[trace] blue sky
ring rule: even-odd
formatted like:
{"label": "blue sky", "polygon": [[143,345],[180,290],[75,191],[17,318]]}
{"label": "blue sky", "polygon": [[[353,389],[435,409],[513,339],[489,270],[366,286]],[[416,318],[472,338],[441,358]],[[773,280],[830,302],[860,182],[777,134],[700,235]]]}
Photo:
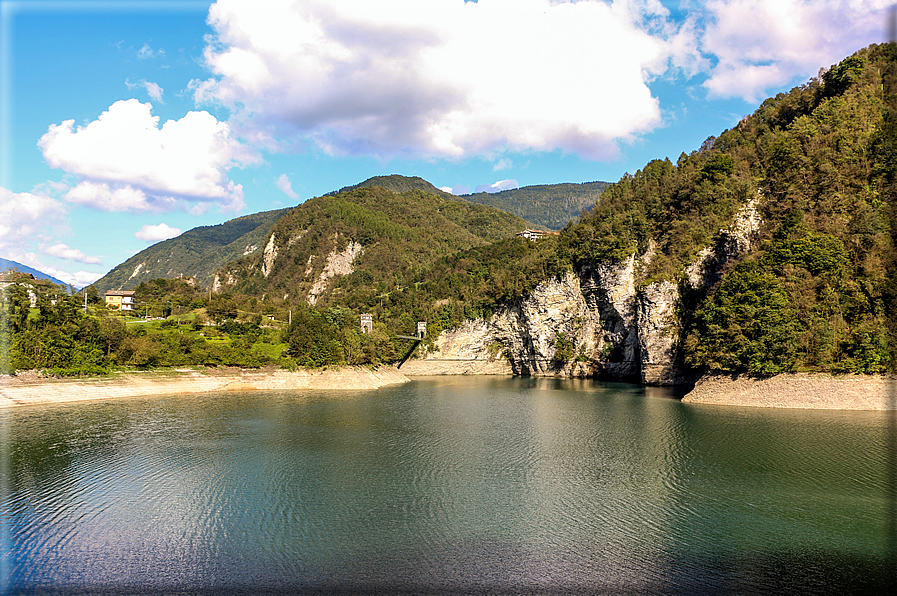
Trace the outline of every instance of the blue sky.
{"label": "blue sky", "polygon": [[81,287],[151,244],[196,226],[217,224],[237,216],[289,206],[370,177],[395,173],[420,177],[457,193],[561,182],[614,181],[657,157],[676,159],[753,111],[765,97],[790,89],[862,47],[883,41],[889,0],[841,1],[788,0],[684,1],[420,0],[223,0],[219,2],[167,1],[0,1],[0,254]]}

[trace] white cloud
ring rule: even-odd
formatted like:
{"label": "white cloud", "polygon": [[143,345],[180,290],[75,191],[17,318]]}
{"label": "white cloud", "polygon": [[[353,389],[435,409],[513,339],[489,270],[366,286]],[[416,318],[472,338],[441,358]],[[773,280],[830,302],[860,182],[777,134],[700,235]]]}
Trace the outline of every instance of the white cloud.
{"label": "white cloud", "polygon": [[504,157],[497,161],[493,166],[493,171],[498,171],[502,170],[509,169],[513,166],[512,160],[506,157]]}
{"label": "white cloud", "polygon": [[443,187],[439,187],[439,189],[447,193],[454,194],[453,192],[453,188],[452,187],[444,186]]}
{"label": "white cloud", "polygon": [[517,180],[511,179],[504,180],[501,180],[489,185],[478,185],[475,189],[476,193],[482,192],[493,193],[499,192],[505,190],[515,189],[519,187]]}
{"label": "white cloud", "polygon": [[83,287],[91,284],[103,277],[106,273],[99,273],[83,271],[78,271],[72,274],[69,274],[65,272],[57,272],[53,276],[79,289]]}
{"label": "white cloud", "polygon": [[154,225],[146,224],[139,231],[134,234],[137,238],[153,243],[179,236],[182,232],[180,229],[171,227],[164,223]]}
{"label": "white cloud", "polygon": [[[67,230],[65,219],[67,209],[66,205],[41,193],[15,193],[0,186],[0,256],[16,261],[55,277],[60,280],[78,287],[91,283],[102,277],[103,273],[80,271],[71,274],[41,262],[33,248],[41,243],[56,238]],[[95,258],[84,255],[79,251],[74,252],[85,257],[88,263]],[[50,250],[56,251],[53,246]]]}
{"label": "white cloud", "polygon": [[407,156],[465,157],[500,150],[563,150],[593,159],[614,155],[617,142],[659,125],[661,112],[645,81],[668,58],[667,42],[642,30],[642,18],[664,18],[665,9],[657,2],[582,0],[573,4],[548,0],[485,0],[475,3],[452,0],[347,0],[336,3],[322,0],[253,2],[242,0],[221,0],[211,7],[208,20],[217,33],[205,50],[205,59],[216,78],[191,83],[196,102],[217,102],[233,110],[245,136],[254,142],[307,141],[332,154],[370,154],[382,157]]}
{"label": "white cloud", "polygon": [[101,258],[89,256],[77,249],[72,248],[63,243],[59,243],[43,249],[43,253],[66,260],[72,260],[88,264],[93,264],[102,265]]}
{"label": "white cloud", "polygon": [[37,241],[54,235],[54,226],[62,226],[66,210],[66,205],[43,194],[15,193],[0,186],[0,255],[25,263],[17,257],[23,256],[29,246],[35,245]]}
{"label": "white cloud", "polygon": [[164,50],[160,49],[157,51],[153,50],[151,46],[147,43],[143,43],[145,44],[137,51],[138,58],[143,59],[147,59],[152,58],[156,56],[164,56],[165,54]]}
{"label": "white cloud", "polygon": [[710,78],[703,84],[714,97],[739,97],[751,102],[755,102],[770,94],[768,90],[788,84],[796,78],[805,79],[816,74],[820,67],[827,67],[871,43],[885,41],[884,27],[886,11],[894,0],[710,0],[706,6],[708,16],[700,41],[701,52],[718,60],[710,71]]}
{"label": "white cloud", "polygon": [[894,0],[692,0],[680,3],[676,18],[657,0],[482,0],[473,3],[460,0],[272,0],[262,3],[246,0],[220,0],[210,8],[208,21],[216,33],[209,37],[204,56],[213,78],[190,82],[195,101],[219,104],[232,110],[231,123],[249,143],[278,150],[292,143],[310,144],[327,153],[392,157],[446,157],[458,159],[524,150],[572,152],[593,160],[613,157],[619,144],[661,125],[661,111],[647,84],[653,77],[664,76],[704,85],[711,97],[739,97],[752,102],[797,79],[804,79],[864,46],[883,39],[884,10]]}
{"label": "white cloud", "polygon": [[164,90],[157,83],[146,81],[144,85],[150,97],[157,101],[162,102],[162,97]]}
{"label": "white cloud", "polygon": [[276,181],[277,187],[289,197],[294,200],[299,200],[298,194],[294,192],[291,186],[291,182],[286,174],[282,174]]}
{"label": "white cloud", "polygon": [[131,90],[138,87],[144,88],[149,96],[156,101],[164,104],[162,97],[164,93],[164,89],[156,83],[142,80],[137,83],[132,83],[130,79],[126,79],[125,83],[128,89]]}
{"label": "white cloud", "polygon": [[179,120],[168,120],[160,129],[158,117],[151,114],[152,105],[131,99],[116,102],[95,121],[75,129],[73,119],[52,125],[38,143],[48,164],[78,177],[80,182],[65,195],[65,200],[106,211],[162,211],[172,209],[181,203],[219,204],[223,209],[237,211],[244,207],[242,186],[228,180],[227,171],[233,167],[257,163],[260,158],[233,137],[230,127],[205,111],[189,112]]}

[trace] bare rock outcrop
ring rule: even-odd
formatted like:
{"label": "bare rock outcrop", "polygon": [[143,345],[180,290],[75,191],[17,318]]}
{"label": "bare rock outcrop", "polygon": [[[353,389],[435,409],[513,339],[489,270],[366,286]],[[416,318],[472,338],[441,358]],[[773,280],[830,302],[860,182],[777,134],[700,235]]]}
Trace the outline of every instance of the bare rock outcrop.
{"label": "bare rock outcrop", "polygon": [[[632,254],[620,263],[586,263],[578,271],[540,284],[532,293],[505,306],[488,320],[469,321],[457,328],[441,332],[427,358],[435,359],[466,360],[486,360],[502,354],[516,374],[539,375],[591,376],[640,381],[649,385],[677,385],[693,383],[692,371],[681,370],[677,364],[677,344],[681,331],[680,313],[682,302],[679,285],[668,280],[645,285],[639,278],[639,271],[649,263],[654,253],[653,245],[643,255]],[[758,237],[761,221],[756,197],[741,208],[728,228],[719,231],[715,245],[701,250],[696,260],[682,272],[682,285],[693,290],[702,290],[718,282],[726,264],[752,247]]]}
{"label": "bare rock outcrop", "polygon": [[331,278],[337,275],[347,275],[353,272],[353,264],[356,258],[363,252],[363,248],[361,244],[351,240],[342,252],[332,251],[328,256],[324,268],[307,295],[307,300],[310,305],[314,306],[319,296],[326,290],[328,282]]}
{"label": "bare rock outcrop", "polygon": [[594,372],[586,365],[597,351],[600,323],[585,301],[576,275],[569,273],[559,279],[553,279],[541,284],[529,295],[502,308],[488,320],[467,321],[460,327],[442,332],[435,341],[435,349],[427,353],[427,359],[467,361],[505,359],[515,374],[585,376]]}

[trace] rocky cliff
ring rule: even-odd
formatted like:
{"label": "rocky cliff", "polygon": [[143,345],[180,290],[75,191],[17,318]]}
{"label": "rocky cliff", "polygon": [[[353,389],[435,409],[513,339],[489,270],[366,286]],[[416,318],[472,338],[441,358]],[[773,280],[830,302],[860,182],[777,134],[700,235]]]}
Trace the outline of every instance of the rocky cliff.
{"label": "rocky cliff", "polygon": [[485,360],[506,359],[515,373],[533,375],[589,376],[637,381],[650,385],[679,385],[694,382],[692,374],[678,366],[677,344],[681,327],[680,311],[682,290],[699,290],[710,286],[718,280],[723,267],[740,254],[750,250],[756,241],[761,221],[755,199],[748,202],[738,213],[732,225],[719,233],[715,245],[701,250],[695,261],[682,272],[680,285],[667,281],[645,284],[639,278],[639,272],[653,257],[653,247],[641,255],[633,254],[619,263],[588,263],[560,278],[546,281],[528,295],[507,304],[487,320],[468,321],[458,328],[443,331],[424,357],[437,360]]}

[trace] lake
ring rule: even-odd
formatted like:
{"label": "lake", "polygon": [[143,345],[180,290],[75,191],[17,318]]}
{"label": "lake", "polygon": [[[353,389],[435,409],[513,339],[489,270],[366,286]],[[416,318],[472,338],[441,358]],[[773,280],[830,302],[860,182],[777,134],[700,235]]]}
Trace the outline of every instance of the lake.
{"label": "lake", "polygon": [[755,409],[683,404],[662,390],[589,381],[508,377],[438,377],[367,392],[246,392],[34,406],[0,411],[3,464],[2,588],[4,594],[512,594],[883,593],[894,586],[894,501],[891,497],[893,413]]}

